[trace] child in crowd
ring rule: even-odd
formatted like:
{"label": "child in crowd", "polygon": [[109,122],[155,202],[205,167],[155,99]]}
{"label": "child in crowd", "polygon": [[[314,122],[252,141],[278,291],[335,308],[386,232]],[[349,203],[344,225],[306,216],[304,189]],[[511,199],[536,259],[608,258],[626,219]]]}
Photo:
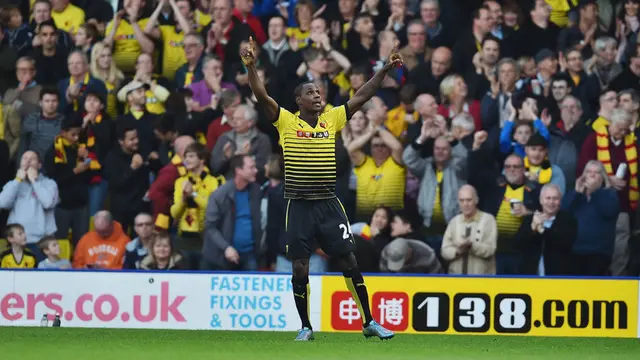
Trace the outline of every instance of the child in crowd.
{"label": "child in crowd", "polygon": [[36,258],[31,251],[26,248],[26,235],[23,226],[19,224],[9,224],[7,227],[7,239],[10,245],[10,249],[7,250],[0,254],[0,268],[35,268],[36,264]]}
{"label": "child in crowd", "polygon": [[46,236],[38,242],[38,245],[43,252],[47,257],[47,258],[39,263],[38,266],[39,269],[71,269],[71,263],[66,259],[60,259],[60,248],[59,244],[57,240],[54,236]]}
{"label": "child in crowd", "polygon": [[508,155],[514,153],[522,157],[525,157],[525,146],[534,132],[534,128],[530,122],[510,121],[506,121],[501,132],[500,139],[500,149],[503,154]]}

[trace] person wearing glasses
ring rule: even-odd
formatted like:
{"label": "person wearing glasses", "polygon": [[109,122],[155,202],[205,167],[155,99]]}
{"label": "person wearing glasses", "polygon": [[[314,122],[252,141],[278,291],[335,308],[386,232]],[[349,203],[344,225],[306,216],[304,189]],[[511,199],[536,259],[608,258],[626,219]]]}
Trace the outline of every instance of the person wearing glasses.
{"label": "person wearing glasses", "polygon": [[533,213],[533,209],[537,208],[537,195],[533,189],[525,185],[527,181],[525,174],[524,160],[521,156],[514,154],[509,155],[504,162],[504,174],[495,168],[491,149],[482,146],[489,136],[484,130],[474,133],[474,143],[468,158],[468,167],[469,183],[477,189],[480,200],[479,209],[496,217],[498,236],[496,250],[496,274],[519,274],[520,258],[515,238],[524,217]]}
{"label": "person wearing glasses", "polygon": [[149,254],[149,246],[154,236],[153,229],[154,231],[154,224],[152,216],[147,213],[139,213],[134,220],[134,230],[137,236],[126,245],[126,251],[123,269],[139,269],[141,261]]}

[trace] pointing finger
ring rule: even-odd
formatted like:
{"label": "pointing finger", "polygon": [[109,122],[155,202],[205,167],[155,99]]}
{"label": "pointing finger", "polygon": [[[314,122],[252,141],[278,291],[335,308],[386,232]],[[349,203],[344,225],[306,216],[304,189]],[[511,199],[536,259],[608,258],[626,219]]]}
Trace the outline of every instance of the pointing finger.
{"label": "pointing finger", "polygon": [[249,38],[249,46],[252,51],[254,48],[254,43],[253,38],[251,35]]}
{"label": "pointing finger", "polygon": [[396,40],[394,43],[393,49],[392,51],[393,53],[397,53],[399,48],[399,41]]}

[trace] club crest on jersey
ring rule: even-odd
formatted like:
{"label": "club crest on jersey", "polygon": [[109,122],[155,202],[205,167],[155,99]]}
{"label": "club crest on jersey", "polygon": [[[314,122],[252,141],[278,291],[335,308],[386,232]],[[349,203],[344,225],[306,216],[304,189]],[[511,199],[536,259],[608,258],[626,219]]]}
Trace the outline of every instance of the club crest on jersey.
{"label": "club crest on jersey", "polygon": [[313,132],[298,130],[296,134],[297,138],[329,138],[329,133],[328,131],[320,132]]}
{"label": "club crest on jersey", "polygon": [[323,122],[319,122],[321,123],[319,124],[321,128],[326,129],[327,125],[325,121],[321,121]]}

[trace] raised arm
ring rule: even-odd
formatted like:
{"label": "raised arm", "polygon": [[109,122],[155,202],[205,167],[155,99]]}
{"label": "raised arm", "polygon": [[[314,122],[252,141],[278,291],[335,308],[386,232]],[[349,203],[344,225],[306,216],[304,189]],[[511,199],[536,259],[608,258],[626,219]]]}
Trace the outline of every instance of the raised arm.
{"label": "raised arm", "polygon": [[348,119],[349,117],[360,109],[362,105],[375,95],[385,77],[392,68],[402,66],[403,62],[401,55],[397,52],[398,42],[396,42],[393,51],[384,67],[380,70],[366,83],[361,87],[347,103],[350,114],[346,114]]}
{"label": "raised arm", "polygon": [[175,1],[176,0],[169,0],[169,2],[173,12],[177,19],[179,25],[184,33],[187,34],[193,31],[193,29],[191,25],[188,20],[184,17],[177,5]]}
{"label": "raised arm", "polygon": [[279,106],[275,100],[269,96],[264,85],[258,75],[255,64],[256,59],[255,54],[255,46],[253,38],[249,37],[249,46],[241,50],[241,57],[243,62],[247,68],[248,72],[248,78],[250,87],[268,119],[273,122],[277,121]]}
{"label": "raised arm", "polygon": [[160,29],[156,27],[158,19],[164,5],[165,0],[160,0],[157,7],[149,18],[144,30],[144,33],[155,39],[161,39],[161,34]]}
{"label": "raised arm", "polygon": [[364,145],[368,143],[374,135],[378,132],[378,128],[370,122],[368,129],[360,136],[354,139],[346,146],[350,159],[354,166],[358,167],[362,165],[366,159],[366,155],[361,149]]}
{"label": "raised arm", "polygon": [[403,151],[404,149],[402,143],[390,132],[381,126],[378,130],[379,136],[391,151],[391,155],[393,159],[396,163],[400,165],[404,165],[403,160]]}

